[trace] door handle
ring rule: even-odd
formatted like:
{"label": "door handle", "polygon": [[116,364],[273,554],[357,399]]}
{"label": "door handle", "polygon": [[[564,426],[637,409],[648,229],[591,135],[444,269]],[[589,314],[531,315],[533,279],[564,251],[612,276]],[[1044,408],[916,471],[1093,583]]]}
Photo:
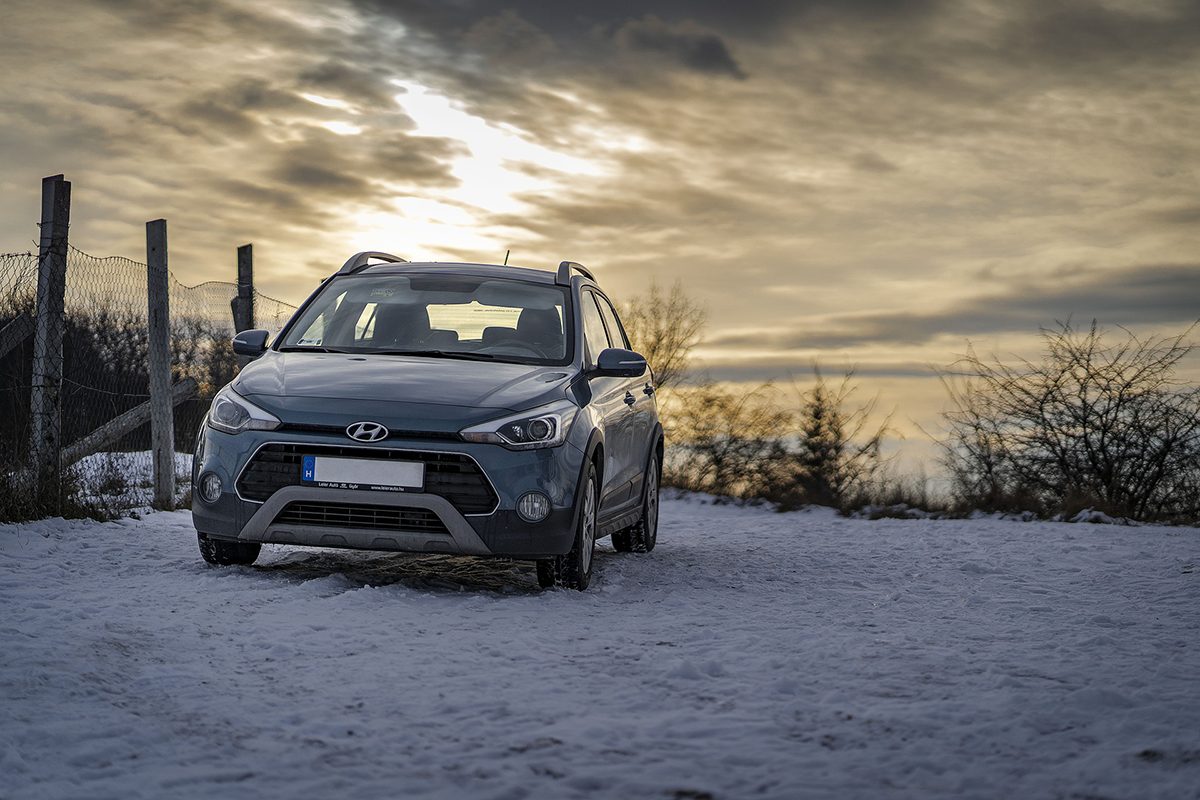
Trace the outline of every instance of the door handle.
{"label": "door handle", "polygon": [[643,389],[644,394],[648,396],[653,396],[655,392],[655,388],[651,383],[646,383]]}
{"label": "door handle", "polygon": [[629,391],[627,391],[623,401],[628,405],[632,406],[636,401],[635,396]]}

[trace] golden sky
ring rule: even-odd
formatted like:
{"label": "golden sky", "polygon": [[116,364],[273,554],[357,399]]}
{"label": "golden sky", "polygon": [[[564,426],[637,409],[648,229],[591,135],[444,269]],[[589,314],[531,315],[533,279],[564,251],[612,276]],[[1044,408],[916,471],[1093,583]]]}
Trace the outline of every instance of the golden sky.
{"label": "golden sky", "polygon": [[546,267],[566,258],[589,264],[618,299],[677,277],[709,308],[711,321],[701,357],[712,377],[750,381],[804,374],[815,357],[835,370],[849,363],[902,419],[926,419],[942,396],[928,365],[949,363],[970,338],[983,349],[1030,351],[1038,328],[1071,317],[1148,332],[1181,330],[1200,315],[1200,8],[1195,0],[1100,2],[653,0],[596,3],[403,0],[228,2],[5,0],[0,15],[0,250],[24,250],[35,236],[40,177],[62,171],[74,183],[72,242],[90,253],[141,256],[145,219],[169,218],[172,270],[187,284],[232,276],[236,244],[254,241],[260,290],[297,301],[356,249],[383,249],[414,259],[502,261]]}

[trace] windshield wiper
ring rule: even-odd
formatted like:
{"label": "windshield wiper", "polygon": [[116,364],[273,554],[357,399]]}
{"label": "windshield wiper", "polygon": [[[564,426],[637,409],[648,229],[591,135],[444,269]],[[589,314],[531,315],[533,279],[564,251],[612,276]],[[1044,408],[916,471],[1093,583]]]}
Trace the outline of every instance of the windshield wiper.
{"label": "windshield wiper", "polygon": [[348,351],[321,346],[283,346],[278,348],[278,352],[306,352],[329,353],[348,353]]}
{"label": "windshield wiper", "polygon": [[496,355],[464,351],[424,350],[376,350],[369,353],[376,355],[412,356],[472,360],[495,360]]}

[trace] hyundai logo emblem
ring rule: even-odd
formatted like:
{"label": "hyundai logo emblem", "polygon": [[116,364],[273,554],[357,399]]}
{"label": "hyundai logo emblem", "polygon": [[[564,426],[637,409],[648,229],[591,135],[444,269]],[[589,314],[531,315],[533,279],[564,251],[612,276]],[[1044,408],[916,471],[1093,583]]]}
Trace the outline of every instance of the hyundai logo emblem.
{"label": "hyundai logo emblem", "polygon": [[346,434],[351,438],[358,441],[369,442],[376,442],[385,439],[389,434],[388,428],[378,423],[366,421],[352,423],[346,429]]}

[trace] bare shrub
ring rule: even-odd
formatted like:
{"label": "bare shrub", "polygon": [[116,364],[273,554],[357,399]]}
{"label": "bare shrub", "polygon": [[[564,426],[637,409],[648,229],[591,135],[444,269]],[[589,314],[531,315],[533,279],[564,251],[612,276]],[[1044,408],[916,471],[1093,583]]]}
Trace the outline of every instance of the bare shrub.
{"label": "bare shrub", "polygon": [[806,391],[797,390],[798,403],[793,410],[782,406],[769,383],[747,391],[711,383],[676,389],[664,411],[670,447],[664,481],[684,488],[745,499],[762,498],[776,502],[784,509],[811,503],[846,508],[867,502],[879,490],[876,479],[885,463],[879,448],[888,428],[887,420],[877,427],[872,425],[876,400],[854,406],[851,399],[857,387],[849,370],[838,384],[830,385],[816,367],[816,384]]}
{"label": "bare shrub", "polygon": [[1043,353],[1040,361],[1019,360],[1008,365],[994,356],[985,359],[970,349],[943,377],[954,407],[944,415],[949,434],[943,442],[943,459],[952,477],[958,503],[991,510],[1073,514],[1086,506],[1128,518],[1195,520],[1200,514],[1200,389],[1176,378],[1177,366],[1195,347],[1186,340],[1196,326],[1177,336],[1141,338],[1124,329],[1116,342],[1094,322],[1082,332],[1068,322],[1042,332]]}
{"label": "bare shrub", "polygon": [[764,385],[745,393],[712,383],[678,389],[673,399],[667,438],[672,443],[663,480],[668,484],[691,490],[741,498],[764,497],[777,478],[776,467],[784,453],[781,435],[789,424],[789,415],[775,406],[768,395],[769,386]]}
{"label": "bare shrub", "polygon": [[669,293],[665,293],[656,282],[652,282],[648,294],[638,298],[627,304],[622,314],[622,322],[635,350],[645,356],[654,369],[656,383],[659,388],[675,385],[686,371],[692,350],[700,342],[707,319],[707,313],[704,307],[687,296],[680,281],[673,284]]}

